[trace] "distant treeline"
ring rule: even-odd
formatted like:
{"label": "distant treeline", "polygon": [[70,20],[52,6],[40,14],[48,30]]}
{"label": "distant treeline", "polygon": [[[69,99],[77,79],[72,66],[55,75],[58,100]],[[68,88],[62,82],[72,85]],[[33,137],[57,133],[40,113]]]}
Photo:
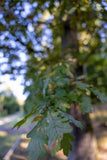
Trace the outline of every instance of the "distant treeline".
{"label": "distant treeline", "polygon": [[20,106],[17,101],[16,98],[10,90],[6,90],[8,91],[4,91],[0,93],[0,115],[1,117],[4,116],[15,113],[16,112],[20,110]]}

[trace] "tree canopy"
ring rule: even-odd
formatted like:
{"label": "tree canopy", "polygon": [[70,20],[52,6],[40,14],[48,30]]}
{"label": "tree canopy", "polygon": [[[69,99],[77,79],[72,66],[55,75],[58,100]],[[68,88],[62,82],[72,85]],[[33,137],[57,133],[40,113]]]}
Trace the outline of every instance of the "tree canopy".
{"label": "tree canopy", "polygon": [[5,115],[5,116],[9,114],[12,114],[20,110],[20,106],[17,101],[15,96],[14,96],[10,90],[10,89],[7,90],[0,93],[0,103],[1,115],[3,116],[4,113]]}
{"label": "tree canopy", "polygon": [[[73,137],[69,134],[72,130],[70,124],[71,123],[81,128],[84,126],[72,115],[68,114],[67,111],[71,108],[71,104],[76,102],[79,106],[79,109],[84,113],[90,113],[93,106],[92,106],[90,97],[93,94],[104,103],[106,99],[105,96],[96,89],[99,85],[103,91],[106,85],[107,76],[105,71],[107,62],[106,55],[107,50],[106,46],[107,18],[106,20],[107,5],[107,1],[94,0],[84,0],[80,1],[68,0],[30,0],[28,1],[7,0],[3,1],[0,1],[0,7],[1,11],[0,16],[0,28],[1,32],[0,39],[0,52],[4,58],[1,64],[1,70],[2,74],[8,73],[15,77],[20,74],[24,74],[25,80],[25,92],[29,92],[28,99],[32,100],[29,105],[30,109],[28,110],[29,114],[20,122],[16,126],[20,127],[27,119],[29,117],[36,114],[34,121],[38,121],[37,125],[34,128],[27,136],[32,138],[29,146],[31,160],[37,159],[47,153],[44,144],[48,144],[48,149],[52,148],[51,152],[54,155],[56,151],[62,148],[66,156],[71,148],[69,144],[67,148],[63,144],[69,140],[68,144],[72,141]],[[71,39],[69,39],[69,34],[70,32]],[[81,74],[81,67],[83,71]]]}

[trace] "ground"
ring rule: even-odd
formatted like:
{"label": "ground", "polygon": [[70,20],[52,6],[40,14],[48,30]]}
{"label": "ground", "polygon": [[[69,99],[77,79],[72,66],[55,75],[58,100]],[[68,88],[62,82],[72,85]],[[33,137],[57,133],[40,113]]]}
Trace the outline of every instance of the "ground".
{"label": "ground", "polygon": [[93,123],[94,130],[95,136],[96,134],[98,148],[99,160],[107,160],[107,104],[105,105],[98,105],[100,106],[99,110],[97,109],[91,114],[90,115],[91,118]]}

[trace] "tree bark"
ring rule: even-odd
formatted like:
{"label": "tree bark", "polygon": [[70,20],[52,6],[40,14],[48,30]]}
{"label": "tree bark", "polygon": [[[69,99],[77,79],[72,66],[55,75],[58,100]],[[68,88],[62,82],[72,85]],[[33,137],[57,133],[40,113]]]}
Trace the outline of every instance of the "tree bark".
{"label": "tree bark", "polygon": [[[76,140],[72,143],[71,143],[73,150],[69,152],[68,159],[69,160],[97,160],[97,150],[96,139],[93,133],[93,129],[91,121],[89,117],[89,114],[85,114],[83,115],[79,109],[79,108],[76,103],[77,102],[73,102],[72,106],[71,104],[71,110],[70,108],[69,114],[71,114],[73,115],[75,119],[82,121],[84,124],[84,129],[82,130],[76,127],[77,126],[72,126],[73,128],[73,133],[72,133],[75,139]],[[62,38],[62,49],[65,49],[70,48],[75,54],[79,54],[78,34],[76,27],[72,28],[71,27],[70,20],[69,20],[65,22],[63,26],[63,34],[61,38]],[[84,73],[84,65],[79,66],[78,61],[76,61],[76,67],[74,71],[74,78],[75,78],[80,75],[83,75]],[[85,68],[85,74],[86,72],[86,66]],[[68,54],[70,53],[65,53]],[[72,55],[71,56],[72,58]]]}

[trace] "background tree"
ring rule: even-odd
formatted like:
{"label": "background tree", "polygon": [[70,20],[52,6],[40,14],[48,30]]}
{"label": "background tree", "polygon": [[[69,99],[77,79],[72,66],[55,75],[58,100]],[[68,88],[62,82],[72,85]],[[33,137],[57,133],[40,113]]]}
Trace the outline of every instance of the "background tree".
{"label": "background tree", "polygon": [[3,103],[4,97],[2,91],[0,94],[0,112],[3,112]]}
{"label": "background tree", "polygon": [[0,98],[2,101],[1,105],[2,103],[2,109],[1,114],[4,114],[4,111],[8,116],[8,114],[12,114],[20,110],[20,107],[15,97],[10,90],[10,89],[1,93]]}
{"label": "background tree", "polygon": [[[69,154],[69,159],[78,160],[96,160],[96,155],[94,151],[94,138],[91,124],[88,113],[91,112],[92,105],[89,97],[93,94],[99,98],[103,103],[105,100],[104,95],[95,89],[93,89],[91,83],[97,86],[101,86],[106,78],[106,75],[104,71],[106,64],[106,48],[105,44],[106,38],[106,9],[107,3],[104,1],[94,0],[96,1],[82,1],[64,0],[60,1],[52,0],[46,1],[32,0],[24,2],[20,1],[10,1],[1,2],[1,38],[0,48],[6,61],[2,62],[2,73],[11,73],[15,75],[25,73],[25,91],[29,92],[29,97],[33,97],[31,108],[28,115],[22,121],[17,124],[18,127],[26,121],[26,119],[34,113],[36,113],[36,116],[34,120],[38,120],[38,123],[28,136],[32,138],[29,147],[31,159],[37,159],[46,153],[46,149],[43,144],[47,144],[49,148],[52,148],[51,153],[53,154],[60,149],[63,148],[64,154]],[[72,141],[72,136],[69,134],[72,130],[70,124],[74,127],[73,134],[75,137],[75,142],[72,144],[73,148],[72,153],[68,152],[71,148],[70,141]],[[22,56],[21,56],[23,52],[27,57],[27,62],[21,62]],[[82,121],[85,129],[81,130],[77,127],[83,128],[81,124],[78,120]],[[102,73],[102,68],[97,64],[101,62],[104,65]],[[93,67],[93,74],[91,71],[90,67]],[[64,146],[65,142],[67,143],[67,147]],[[85,147],[80,145],[87,144]],[[36,147],[37,153],[34,152]],[[105,34],[105,38],[101,36]],[[101,77],[96,80],[99,75]],[[101,87],[102,91],[105,87]],[[93,150],[93,154],[89,153]],[[6,63],[8,64],[8,69],[6,64]],[[94,71],[98,71],[95,74]],[[88,143],[85,143],[86,139]]]}

